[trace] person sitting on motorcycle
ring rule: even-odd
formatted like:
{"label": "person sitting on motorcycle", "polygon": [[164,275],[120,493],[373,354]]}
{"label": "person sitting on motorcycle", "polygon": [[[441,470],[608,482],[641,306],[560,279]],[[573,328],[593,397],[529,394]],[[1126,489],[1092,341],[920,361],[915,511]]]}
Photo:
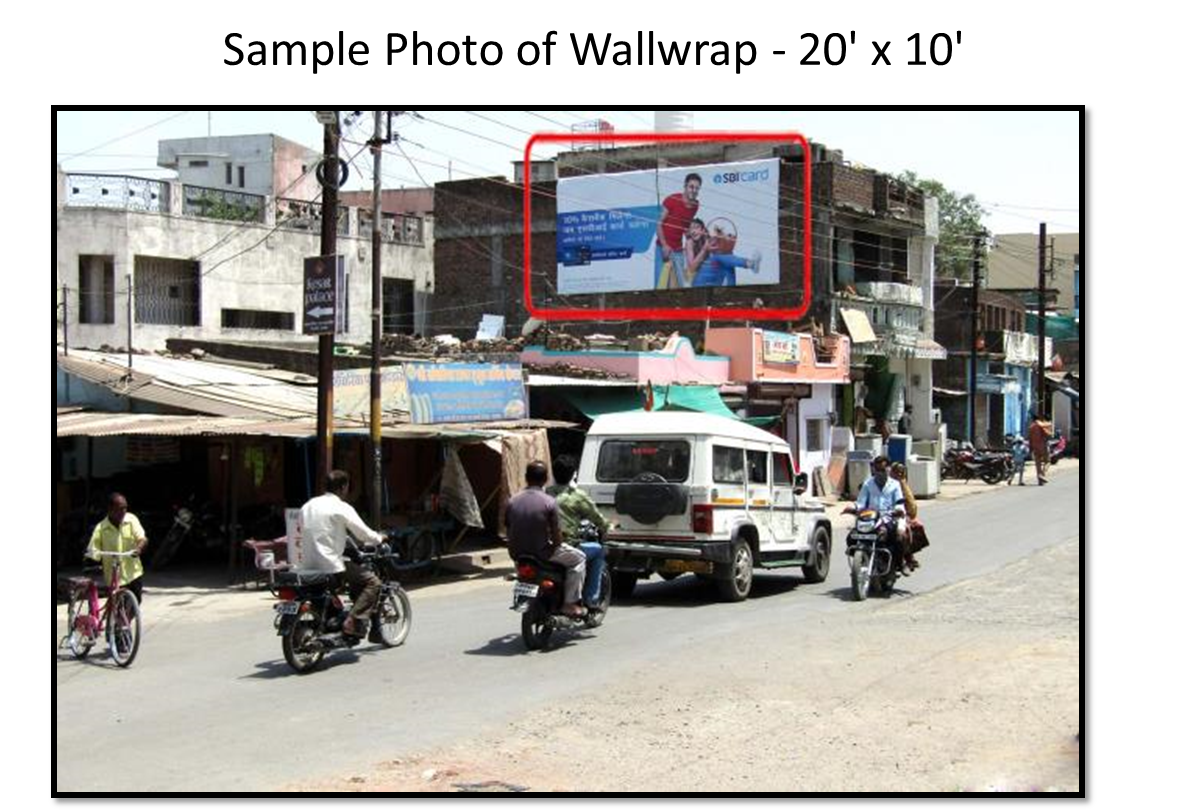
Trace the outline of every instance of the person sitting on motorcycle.
{"label": "person sitting on motorcycle", "polygon": [[903,492],[907,531],[906,536],[900,536],[903,546],[903,554],[905,566],[904,575],[918,568],[919,564],[915,556],[916,552],[928,545],[922,523],[917,520],[918,510],[917,502],[907,480],[907,469],[902,463],[896,462],[891,466],[890,475],[900,486]]}
{"label": "person sitting on motorcycle", "polygon": [[379,577],[367,569],[344,557],[348,533],[359,540],[377,544],[384,542],[384,535],[370,529],[353,507],[342,498],[349,489],[350,479],[346,471],[334,470],[326,477],[326,492],[308,501],[301,509],[302,545],[303,556],[302,571],[325,572],[343,575],[352,592],[358,592],[343,628],[343,634],[361,638],[365,629],[361,627],[361,621],[374,605],[380,594],[382,583]]}
{"label": "person sitting on motorcycle", "polygon": [[[890,461],[886,456],[877,456],[872,463],[872,475],[864,482],[857,499],[855,508],[858,513],[865,510],[874,510],[880,514],[895,513],[903,508],[905,499],[902,488],[897,481],[889,476]],[[899,551],[895,555],[896,568],[901,568],[901,551],[904,547],[901,539],[905,536],[906,528],[904,519],[896,514],[896,538]]]}
{"label": "person sitting on motorcycle", "polygon": [[566,570],[564,604],[562,610],[565,615],[574,618],[585,617],[586,611],[580,604],[581,591],[585,575],[585,554],[580,550],[564,542],[556,500],[543,490],[548,478],[548,468],[543,461],[532,461],[527,467],[525,476],[527,488],[508,501],[505,513],[509,550],[513,559],[529,556],[563,566]]}
{"label": "person sitting on motorcycle", "polygon": [[601,543],[592,541],[584,541],[579,538],[580,522],[588,519],[602,534],[607,530],[608,524],[590,497],[583,491],[571,484],[576,468],[575,460],[568,456],[561,456],[554,460],[552,471],[555,484],[547,489],[547,493],[555,498],[560,515],[561,529],[565,542],[577,547],[585,554],[587,565],[582,599],[587,607],[595,606],[600,598],[600,586],[602,573],[605,565],[605,553]]}

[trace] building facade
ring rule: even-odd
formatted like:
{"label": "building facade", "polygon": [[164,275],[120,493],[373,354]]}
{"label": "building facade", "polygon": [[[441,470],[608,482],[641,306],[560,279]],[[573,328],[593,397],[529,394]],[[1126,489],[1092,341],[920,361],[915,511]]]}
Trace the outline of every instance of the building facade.
{"label": "building facade", "polygon": [[[302,340],[303,260],[320,252],[321,206],[316,202],[195,186],[184,182],[111,175],[61,174],[56,235],[59,344],[95,347],[127,347],[130,321],[133,348],[161,350],[169,338],[287,341]],[[408,215],[384,214],[382,220],[383,330],[410,333],[423,329],[424,313],[433,288],[432,222]],[[371,211],[339,207],[338,253],[345,257],[345,309],[338,340],[363,344],[370,340],[371,276]]]}

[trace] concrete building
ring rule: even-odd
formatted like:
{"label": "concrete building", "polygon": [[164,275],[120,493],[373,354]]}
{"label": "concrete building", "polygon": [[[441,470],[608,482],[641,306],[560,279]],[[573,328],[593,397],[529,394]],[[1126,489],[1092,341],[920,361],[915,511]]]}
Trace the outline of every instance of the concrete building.
{"label": "concrete building", "polygon": [[[1026,427],[1033,402],[1038,354],[1037,336],[1027,331],[1025,307],[1018,297],[984,289],[978,297],[979,325],[975,390],[972,386],[974,376],[970,367],[973,341],[972,286],[937,285],[936,336],[948,349],[948,358],[936,366],[937,397],[950,437],[971,442],[978,446],[1001,446],[1005,435],[1022,433]],[[970,391],[975,391],[975,426],[971,425]],[[1046,357],[1049,365],[1053,350],[1052,338],[1046,341]]]}
{"label": "concrete building", "polygon": [[304,200],[315,200],[320,190],[314,171],[321,158],[321,154],[298,143],[270,134],[174,139],[158,141],[158,166],[177,171],[179,181],[186,186],[255,195]]}
{"label": "concrete building", "polygon": [[[275,341],[306,341],[302,333],[303,259],[319,254],[321,206],[314,201],[195,186],[185,182],[112,175],[60,174],[56,245],[59,345],[127,347],[130,313],[134,349],[161,350],[169,338]],[[421,331],[433,287],[432,222],[406,215],[383,214],[382,229],[383,317],[385,333]],[[370,341],[371,275],[370,212],[342,206],[339,211],[338,252],[345,257],[346,291],[340,341],[363,344]]]}

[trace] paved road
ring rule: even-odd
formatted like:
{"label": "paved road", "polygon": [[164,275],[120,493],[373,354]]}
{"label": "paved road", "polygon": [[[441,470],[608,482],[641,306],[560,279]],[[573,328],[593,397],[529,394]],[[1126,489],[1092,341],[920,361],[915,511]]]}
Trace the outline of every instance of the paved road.
{"label": "paved road", "polygon": [[[57,788],[61,791],[261,791],[341,773],[494,729],[533,712],[537,704],[595,688],[612,689],[615,682],[692,645],[711,652],[714,641],[743,630],[770,628],[772,640],[791,643],[796,622],[826,620],[829,613],[871,611],[883,602],[850,603],[844,554],[835,549],[831,577],[821,585],[804,585],[797,572],[758,575],[751,600],[738,604],[717,604],[713,592],[690,577],[641,584],[631,600],[615,606],[604,627],[583,637],[569,637],[546,653],[524,654],[518,635],[518,616],[507,610],[510,584],[496,580],[468,584],[465,589],[426,589],[413,593],[414,626],[406,646],[388,651],[369,646],[327,657],[321,670],[304,678],[290,674],[271,626],[270,598],[252,596],[247,610],[224,610],[204,602],[192,611],[174,609],[147,625],[140,656],[130,670],[118,671],[101,652],[82,663],[60,654],[56,667]],[[1046,487],[1001,488],[993,493],[924,507],[932,544],[917,575],[900,582],[898,599],[995,570],[1030,553],[1076,536],[1079,528],[1079,473],[1067,470]],[[112,768],[111,759],[94,757],[93,742],[101,740],[106,751],[126,752],[128,769]],[[835,546],[843,547],[843,528],[837,529]]]}

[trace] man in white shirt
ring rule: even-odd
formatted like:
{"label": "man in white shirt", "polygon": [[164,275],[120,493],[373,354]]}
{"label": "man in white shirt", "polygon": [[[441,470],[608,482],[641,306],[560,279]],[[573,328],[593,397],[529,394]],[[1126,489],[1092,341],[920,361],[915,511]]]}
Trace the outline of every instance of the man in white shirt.
{"label": "man in white shirt", "polygon": [[354,601],[342,631],[348,635],[361,637],[363,629],[358,621],[372,608],[379,596],[382,582],[374,573],[343,557],[348,533],[361,541],[377,544],[384,541],[383,535],[370,529],[352,506],[341,499],[349,488],[349,476],[345,471],[335,470],[328,475],[326,482],[326,493],[310,500],[301,508],[302,542],[304,556],[302,570],[331,573],[341,573],[353,590],[362,590]]}

